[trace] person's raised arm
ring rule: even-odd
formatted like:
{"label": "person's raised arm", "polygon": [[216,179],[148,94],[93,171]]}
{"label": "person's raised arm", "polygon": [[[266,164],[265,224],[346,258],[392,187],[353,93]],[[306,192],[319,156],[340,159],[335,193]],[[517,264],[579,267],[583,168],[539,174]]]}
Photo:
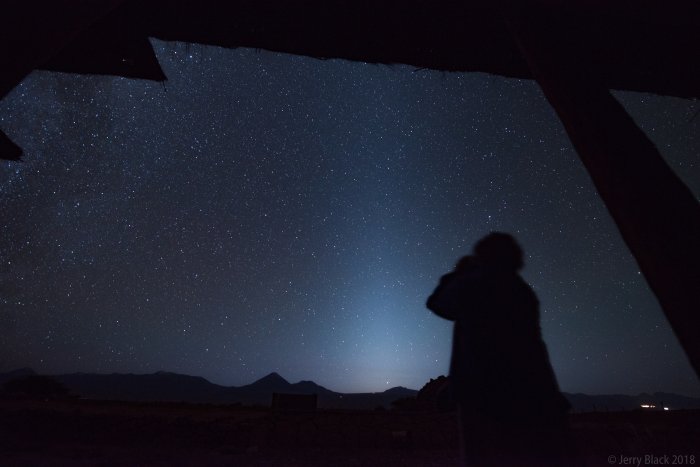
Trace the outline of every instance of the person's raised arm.
{"label": "person's raised arm", "polygon": [[427,300],[426,306],[437,315],[445,319],[454,321],[463,310],[465,303],[465,292],[468,287],[467,278],[464,274],[460,274],[456,272],[452,272],[443,276],[436,288]]}

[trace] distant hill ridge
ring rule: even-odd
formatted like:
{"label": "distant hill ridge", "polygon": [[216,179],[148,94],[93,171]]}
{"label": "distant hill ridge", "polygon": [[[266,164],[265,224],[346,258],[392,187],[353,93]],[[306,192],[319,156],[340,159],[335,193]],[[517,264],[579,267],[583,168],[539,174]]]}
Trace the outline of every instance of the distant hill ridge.
{"label": "distant hill ridge", "polygon": [[[213,383],[202,377],[179,374],[165,371],[160,371],[150,374],[122,374],[118,373],[106,374],[76,373],[50,376],[63,384],[74,394],[87,399],[141,401],[174,401],[223,404],[240,403],[248,405],[267,405],[271,403],[272,393],[305,394],[317,394],[319,407],[326,408],[359,409],[372,409],[380,406],[388,408],[396,398],[415,396],[418,391],[396,387],[383,392],[346,394],[334,392],[312,381],[302,381],[292,384],[276,372],[271,373],[247,385],[236,387],[223,386]],[[0,374],[0,385],[7,381],[37,374],[30,369],[22,369]]]}
{"label": "distant hill ridge", "polygon": [[[250,405],[269,405],[273,392],[295,394],[318,394],[319,408],[372,409],[380,406],[387,408],[397,399],[417,396],[418,391],[402,387],[394,387],[382,392],[370,393],[340,393],[332,391],[311,381],[301,381],[292,384],[275,371],[247,385],[227,387],[212,383],[203,377],[186,375],[164,371],[149,374],[106,374],[76,373],[50,376],[63,384],[74,394],[87,399],[141,401],[175,401],[223,404],[240,403]],[[700,409],[700,399],[669,393],[658,392],[653,394],[625,395],[607,395],[565,394],[575,411],[610,411],[638,409],[641,404],[653,404],[659,407],[665,406],[671,409]],[[12,380],[37,374],[31,369],[24,368],[0,374],[0,385]]]}

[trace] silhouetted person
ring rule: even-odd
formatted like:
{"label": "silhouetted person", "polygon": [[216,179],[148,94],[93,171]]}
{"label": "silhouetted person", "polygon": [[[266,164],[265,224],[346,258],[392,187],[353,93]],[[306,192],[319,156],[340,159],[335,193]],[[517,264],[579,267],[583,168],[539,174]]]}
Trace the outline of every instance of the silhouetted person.
{"label": "silhouetted person", "polygon": [[538,301],[533,291],[517,273],[523,266],[523,252],[512,236],[502,233],[491,233],[479,241],[474,248],[474,255],[461,258],[454,271],[444,275],[426,305],[438,315],[455,322],[450,376],[453,395],[459,406],[465,459],[469,466],[530,466],[565,465],[564,450],[568,443],[567,412],[570,406],[559,390],[540,331]]}

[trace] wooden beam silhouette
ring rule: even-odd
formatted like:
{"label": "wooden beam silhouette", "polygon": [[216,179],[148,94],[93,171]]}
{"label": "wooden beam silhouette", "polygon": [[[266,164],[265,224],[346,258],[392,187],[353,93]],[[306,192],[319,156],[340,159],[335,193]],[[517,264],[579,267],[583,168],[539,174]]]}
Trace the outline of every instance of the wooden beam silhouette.
{"label": "wooden beam silhouette", "polygon": [[559,55],[548,45],[557,40],[557,36],[541,17],[521,16],[506,19],[511,31],[534,76],[561,120],[596,188],[656,297],[697,374],[700,375],[700,203],[666,163],[655,146],[601,82],[599,72],[573,55]]}

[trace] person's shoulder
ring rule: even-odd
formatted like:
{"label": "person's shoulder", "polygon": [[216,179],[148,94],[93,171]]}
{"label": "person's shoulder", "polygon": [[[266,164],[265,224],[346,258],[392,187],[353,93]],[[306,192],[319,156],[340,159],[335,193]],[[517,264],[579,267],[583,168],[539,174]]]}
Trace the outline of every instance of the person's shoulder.
{"label": "person's shoulder", "polygon": [[532,287],[519,275],[517,275],[517,283],[520,290],[523,295],[527,296],[527,298],[535,302],[535,303],[539,303],[537,296],[534,291]]}

